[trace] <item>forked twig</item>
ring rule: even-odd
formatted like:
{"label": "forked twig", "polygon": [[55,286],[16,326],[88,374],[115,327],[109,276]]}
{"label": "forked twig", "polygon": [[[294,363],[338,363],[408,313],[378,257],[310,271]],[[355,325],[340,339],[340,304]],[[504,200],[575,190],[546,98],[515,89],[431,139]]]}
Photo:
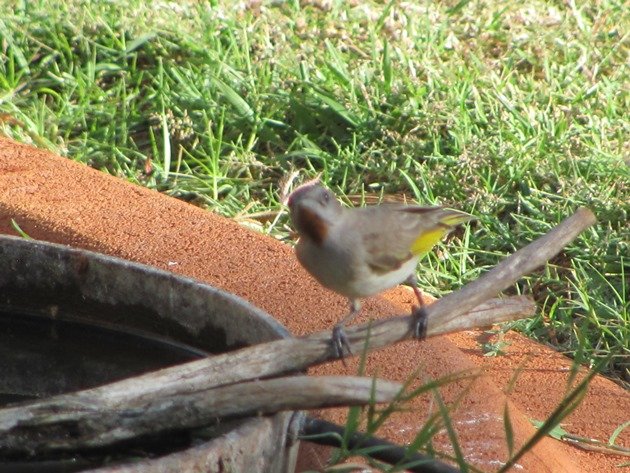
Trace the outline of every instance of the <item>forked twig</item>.
{"label": "forked twig", "polygon": [[[235,401],[229,409],[202,400],[209,397],[221,398],[227,392],[231,398],[238,398],[240,390],[248,388],[256,389],[267,382],[265,389],[271,398],[284,396],[285,380],[252,381],[258,379],[298,372],[314,365],[335,359],[330,342],[332,333],[327,331],[300,338],[283,339],[180,365],[92,389],[0,410],[0,453],[31,452],[101,446],[146,433],[148,417],[152,431],[198,426],[200,419],[208,419],[214,416],[247,415],[248,411]],[[590,210],[582,208],[547,234],[508,257],[482,277],[427,307],[427,337],[479,327],[530,316],[534,313],[534,304],[525,297],[489,300],[525,274],[540,266],[557,254],[581,232],[596,221]],[[410,316],[401,316],[348,328],[347,333],[353,353],[361,353],[369,334],[368,348],[372,350],[386,347],[411,337],[414,319]],[[273,403],[273,410],[265,409],[264,413],[326,405],[324,399],[331,396],[331,391],[320,391],[322,399],[314,401],[307,395],[302,403]],[[387,402],[396,383],[377,381],[385,391],[375,399]],[[343,382],[313,378],[309,383],[337,383],[337,389]],[[177,416],[175,412],[190,409],[194,416]],[[74,438],[66,436],[68,426],[76,427]],[[345,404],[356,403],[347,394]],[[243,397],[245,404],[254,402],[248,397]]]}

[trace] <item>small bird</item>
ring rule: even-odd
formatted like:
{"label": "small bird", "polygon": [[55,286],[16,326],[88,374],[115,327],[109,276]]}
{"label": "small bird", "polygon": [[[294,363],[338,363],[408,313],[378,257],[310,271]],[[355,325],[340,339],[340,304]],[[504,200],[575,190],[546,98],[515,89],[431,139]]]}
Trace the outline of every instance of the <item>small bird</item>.
{"label": "small bird", "polygon": [[349,343],[343,328],[359,313],[361,305],[360,299],[374,295],[405,282],[412,286],[419,303],[419,310],[413,310],[417,318],[415,334],[419,338],[423,338],[426,330],[426,322],[422,298],[417,286],[415,272],[419,259],[457,225],[473,219],[470,214],[441,207],[427,207],[390,203],[357,208],[344,208],[332,192],[324,187],[316,179],[307,182],[295,189],[286,199],[293,225],[299,236],[296,248],[296,256],[301,265],[323,286],[350,299],[350,313],[334,326],[332,342],[337,357],[342,358],[344,348],[351,354]]}

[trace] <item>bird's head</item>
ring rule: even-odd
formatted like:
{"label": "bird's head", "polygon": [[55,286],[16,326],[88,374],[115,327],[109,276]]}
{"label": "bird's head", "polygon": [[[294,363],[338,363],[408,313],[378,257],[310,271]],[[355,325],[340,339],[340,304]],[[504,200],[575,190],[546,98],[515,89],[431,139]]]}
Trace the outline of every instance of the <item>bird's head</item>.
{"label": "bird's head", "polygon": [[343,208],[333,193],[321,185],[318,179],[306,182],[297,188],[287,197],[286,202],[289,208],[291,219],[295,229],[302,237],[306,236],[315,242],[320,243],[325,239],[331,225],[333,225],[342,212]]}

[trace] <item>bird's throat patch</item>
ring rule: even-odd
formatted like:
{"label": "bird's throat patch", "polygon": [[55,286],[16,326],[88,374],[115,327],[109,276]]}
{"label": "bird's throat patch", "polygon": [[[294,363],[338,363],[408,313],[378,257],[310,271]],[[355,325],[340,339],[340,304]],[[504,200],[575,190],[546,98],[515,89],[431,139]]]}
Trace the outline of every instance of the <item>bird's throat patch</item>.
{"label": "bird's throat patch", "polygon": [[299,213],[299,227],[302,233],[303,233],[317,244],[321,245],[325,239],[328,233],[328,225],[321,217],[311,210],[303,208]]}

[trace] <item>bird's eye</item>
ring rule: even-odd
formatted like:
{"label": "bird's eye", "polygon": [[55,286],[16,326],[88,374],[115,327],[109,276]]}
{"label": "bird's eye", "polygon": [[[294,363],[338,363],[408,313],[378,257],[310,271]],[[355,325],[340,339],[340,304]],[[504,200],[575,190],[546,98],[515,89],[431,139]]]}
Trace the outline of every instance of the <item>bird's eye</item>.
{"label": "bird's eye", "polygon": [[324,204],[324,205],[329,203],[330,201],[330,195],[328,192],[324,192],[321,197],[321,203]]}

